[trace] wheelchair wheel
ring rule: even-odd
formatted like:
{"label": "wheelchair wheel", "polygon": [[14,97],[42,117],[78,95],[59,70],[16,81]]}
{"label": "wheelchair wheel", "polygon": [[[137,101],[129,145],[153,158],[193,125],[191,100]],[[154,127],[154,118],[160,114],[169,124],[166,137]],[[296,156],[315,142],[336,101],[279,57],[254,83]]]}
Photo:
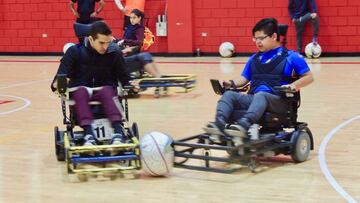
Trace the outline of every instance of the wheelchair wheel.
{"label": "wheelchair wheel", "polygon": [[56,157],[58,161],[65,161],[65,155],[64,142],[63,138],[64,136],[64,132],[60,131],[59,130],[57,126],[54,128],[55,144],[55,151]]}
{"label": "wheelchair wheel", "polygon": [[136,122],[133,123],[131,129],[132,127],[133,136],[135,136],[138,140],[139,138],[139,133],[138,126]]}
{"label": "wheelchair wheel", "polygon": [[308,158],[310,152],[311,144],[310,137],[308,133],[304,131],[299,131],[301,132],[295,132],[293,136],[294,136],[292,140],[294,144],[291,152],[291,156],[294,162],[298,163],[303,162]]}

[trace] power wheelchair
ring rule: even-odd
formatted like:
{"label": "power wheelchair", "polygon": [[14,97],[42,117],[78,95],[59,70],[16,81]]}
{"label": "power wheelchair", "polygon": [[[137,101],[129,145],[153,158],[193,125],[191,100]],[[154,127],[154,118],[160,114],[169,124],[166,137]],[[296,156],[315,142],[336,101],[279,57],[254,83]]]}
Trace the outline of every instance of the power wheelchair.
{"label": "power wheelchair", "polygon": [[[222,163],[246,165],[252,172],[256,172],[260,157],[272,157],[279,154],[290,155],[293,161],[297,163],[305,161],[308,157],[310,152],[314,147],[313,137],[307,123],[297,121],[297,111],[300,105],[300,92],[295,92],[289,89],[281,87],[276,87],[286,98],[289,104],[289,110],[284,114],[278,114],[266,112],[258,123],[251,126],[247,136],[237,137],[239,136],[230,136],[220,133],[204,133],[175,141],[173,143],[176,158],[174,164],[175,167],[197,170],[225,173],[233,173],[237,168],[215,167],[216,164]],[[226,91],[220,84],[218,80],[210,80],[215,93],[221,95]],[[234,111],[232,115],[232,122],[242,117],[245,111]],[[226,157],[213,156],[215,153],[224,152],[229,155]],[[230,89],[227,91],[246,91],[247,87],[240,89]],[[192,163],[196,160],[200,160],[201,165]],[[204,152],[199,154],[199,151]]]}
{"label": "power wheelchair", "polygon": [[[90,101],[91,109],[94,117],[94,121],[92,127],[99,145],[93,146],[82,146],[84,142],[84,131],[74,129],[78,125],[72,99],[70,100],[72,92],[75,88],[67,88],[67,81],[66,76],[62,74],[57,74],[57,90],[61,98],[61,104],[63,119],[63,123],[67,129],[60,131],[58,126],[54,127],[55,147],[55,153],[58,161],[65,161],[68,174],[81,174],[85,175],[90,173],[105,172],[111,172],[132,173],[141,168],[139,142],[139,133],[137,124],[134,122],[130,127],[129,123],[128,104],[126,97],[126,93],[132,87],[124,87],[118,91],[118,95],[122,97],[121,103],[123,118],[124,132],[129,139],[126,144],[110,145],[109,146],[112,135],[112,129],[109,121],[104,117],[101,104],[95,101]],[[101,168],[83,169],[80,165],[87,164],[95,164],[103,164]],[[111,167],[106,167],[106,163],[110,162],[113,163]],[[93,91],[96,91],[100,88],[94,88]]]}

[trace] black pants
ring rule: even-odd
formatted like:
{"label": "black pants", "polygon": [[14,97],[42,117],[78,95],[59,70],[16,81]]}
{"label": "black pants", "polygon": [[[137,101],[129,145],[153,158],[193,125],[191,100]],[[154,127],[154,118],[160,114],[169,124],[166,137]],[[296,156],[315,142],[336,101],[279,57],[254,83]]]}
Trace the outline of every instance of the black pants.
{"label": "black pants", "polygon": [[310,13],[308,13],[303,16],[299,18],[295,19],[294,24],[295,22],[296,33],[296,37],[297,41],[296,42],[297,46],[297,50],[300,54],[302,50],[303,31],[306,23],[310,20],[312,21],[313,27],[313,37],[317,38],[318,34],[319,24],[319,20],[318,15],[316,18],[312,19]]}
{"label": "black pants", "polygon": [[140,71],[142,71],[143,70],[145,65],[153,62],[153,59],[151,54],[147,52],[144,52],[130,56],[128,56],[124,57],[125,62],[126,66],[126,69],[129,74],[133,72]]}

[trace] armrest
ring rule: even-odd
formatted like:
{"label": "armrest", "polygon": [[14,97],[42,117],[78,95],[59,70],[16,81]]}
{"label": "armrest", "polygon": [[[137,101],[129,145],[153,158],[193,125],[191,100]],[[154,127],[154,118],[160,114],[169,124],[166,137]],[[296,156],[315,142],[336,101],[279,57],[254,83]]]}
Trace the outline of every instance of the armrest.
{"label": "armrest", "polygon": [[244,92],[248,91],[249,87],[249,83],[241,87],[234,87],[227,89],[224,88],[223,85],[220,84],[219,80],[214,79],[210,79],[211,84],[213,89],[216,94],[221,95],[225,93],[225,91],[229,91],[227,90],[238,92]]}
{"label": "armrest", "polygon": [[291,87],[276,86],[275,85],[274,89],[284,94],[286,98],[287,97],[289,98],[294,97],[295,93],[297,93],[297,91],[293,89],[289,88]]}
{"label": "armrest", "polygon": [[65,74],[57,74],[57,89],[60,95],[61,94],[65,94],[67,90],[67,79]]}
{"label": "armrest", "polygon": [[211,84],[213,89],[216,94],[220,95],[224,94],[225,90],[223,86],[220,84],[219,80],[214,79],[210,79]]}

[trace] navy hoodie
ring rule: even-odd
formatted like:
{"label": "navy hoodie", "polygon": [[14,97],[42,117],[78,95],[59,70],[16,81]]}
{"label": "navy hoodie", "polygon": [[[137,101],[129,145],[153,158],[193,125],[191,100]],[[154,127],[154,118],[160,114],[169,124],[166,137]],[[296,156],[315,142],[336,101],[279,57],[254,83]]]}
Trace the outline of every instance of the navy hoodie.
{"label": "navy hoodie", "polygon": [[129,83],[130,77],[125,70],[125,63],[121,52],[118,47],[115,43],[111,43],[106,53],[104,54],[100,54],[95,50],[91,47],[89,43],[85,43],[85,45],[78,45],[70,47],[66,52],[61,61],[57,74],[66,74],[69,79],[70,77],[69,87],[82,86],[90,87],[111,86],[115,88],[118,86],[118,81],[120,81],[122,85],[126,85]]}

